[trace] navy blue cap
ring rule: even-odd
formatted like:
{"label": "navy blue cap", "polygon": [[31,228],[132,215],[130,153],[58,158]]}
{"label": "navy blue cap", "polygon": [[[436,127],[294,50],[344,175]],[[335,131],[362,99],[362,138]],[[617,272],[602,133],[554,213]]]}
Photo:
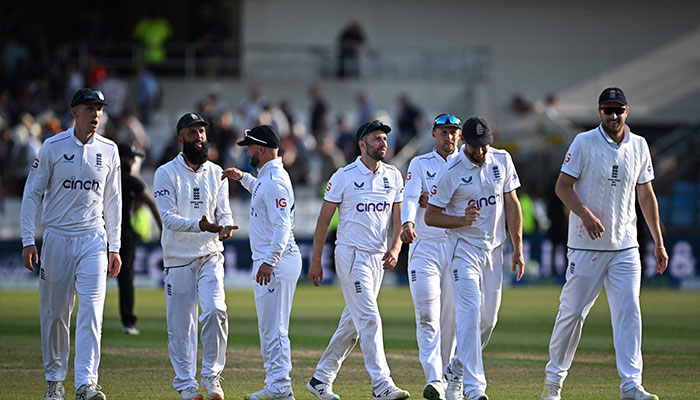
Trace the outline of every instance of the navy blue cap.
{"label": "navy blue cap", "polygon": [[620,88],[614,87],[610,87],[603,90],[599,97],[598,104],[601,105],[605,103],[616,102],[622,105],[627,106],[627,101],[624,92]]}
{"label": "navy blue cap", "polygon": [[203,124],[206,126],[210,125],[206,120],[196,113],[187,113],[182,116],[179,120],[177,124],[177,129],[176,133],[179,133],[181,129],[194,124]]}
{"label": "navy blue cap", "polygon": [[492,132],[486,119],[476,116],[474,116],[465,121],[462,130],[462,137],[465,142],[471,146],[478,147],[493,144],[493,137]]}
{"label": "navy blue cap", "polygon": [[240,146],[258,145],[271,148],[279,148],[280,142],[281,140],[279,136],[275,131],[272,126],[266,125],[260,125],[245,131],[243,140],[236,143]]}

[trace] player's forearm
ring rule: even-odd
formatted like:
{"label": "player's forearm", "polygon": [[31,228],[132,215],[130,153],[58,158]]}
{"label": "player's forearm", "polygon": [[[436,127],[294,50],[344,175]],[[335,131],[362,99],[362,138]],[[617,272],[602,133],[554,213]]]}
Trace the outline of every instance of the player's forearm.
{"label": "player's forearm", "polygon": [[463,217],[455,216],[451,216],[443,213],[444,209],[436,207],[430,204],[428,204],[425,215],[425,222],[428,226],[432,226],[446,229],[459,228],[465,226],[466,222],[464,221]]}
{"label": "player's forearm", "polygon": [[506,219],[512,243],[515,249],[521,250],[523,238],[522,229],[523,222],[521,206],[517,198],[515,200],[505,201],[506,208],[505,209]]}
{"label": "player's forearm", "polygon": [[644,217],[653,239],[657,247],[663,247],[664,243],[660,225],[660,219],[658,209],[658,204],[654,193],[650,186],[638,191],[638,200]]}

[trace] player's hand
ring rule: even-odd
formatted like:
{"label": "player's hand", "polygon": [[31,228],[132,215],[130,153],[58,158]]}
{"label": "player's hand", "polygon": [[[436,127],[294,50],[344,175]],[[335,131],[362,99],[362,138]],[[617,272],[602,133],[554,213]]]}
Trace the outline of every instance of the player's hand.
{"label": "player's hand", "polygon": [[322,265],[320,261],[314,261],[313,258],[309,268],[308,278],[313,282],[314,286],[319,286],[319,282],[323,282],[323,270]]}
{"label": "player's hand", "polygon": [[274,271],[274,267],[266,263],[262,263],[257,272],[256,277],[256,282],[261,285],[267,285],[271,280]]}
{"label": "player's hand", "polygon": [[581,218],[585,228],[589,235],[592,240],[602,237],[605,230],[601,222],[592,212],[589,211]]}
{"label": "player's hand", "polygon": [[119,253],[108,253],[108,274],[110,278],[116,278],[120,271],[122,264],[121,258]]}
{"label": "player's hand", "polygon": [[222,174],[222,180],[226,178],[228,178],[233,179],[238,181],[238,180],[242,179],[244,173],[240,170],[234,167],[230,167],[232,168],[225,169]]}
{"label": "player's hand", "polygon": [[516,276],[516,281],[520,281],[524,273],[524,258],[521,249],[514,249],[512,256],[512,273],[517,271]]}
{"label": "player's hand", "polygon": [[34,267],[32,263],[39,263],[38,251],[36,245],[29,245],[31,246],[24,247],[22,251],[22,255],[23,265],[30,271],[34,272]]}
{"label": "player's hand", "polygon": [[655,246],[654,250],[654,254],[657,264],[657,268],[656,270],[659,275],[663,274],[666,269],[668,265],[669,258],[667,253],[665,247],[661,246],[662,247]]}
{"label": "player's hand", "polygon": [[420,197],[419,198],[419,207],[422,208],[426,208],[429,198],[429,193],[427,192],[422,192]]}
{"label": "player's hand", "polygon": [[209,222],[204,214],[199,222],[199,227],[202,232],[204,232],[219,233],[223,228],[224,227]]}
{"label": "player's hand", "polygon": [[477,219],[479,215],[480,215],[479,210],[475,205],[476,204],[472,204],[472,205],[466,208],[464,218],[465,226],[472,226],[473,224]]}
{"label": "player's hand", "polygon": [[414,239],[418,236],[417,235],[413,228],[414,226],[412,222],[406,222],[403,227],[400,237],[401,241],[405,243],[413,243]]}
{"label": "player's hand", "polygon": [[389,269],[393,269],[396,265],[398,260],[398,255],[400,251],[400,248],[398,251],[393,249],[389,251],[383,256],[382,261],[384,261],[383,266],[385,270]]}
{"label": "player's hand", "polygon": [[240,228],[236,225],[232,226],[224,226],[219,233],[219,240],[222,241],[227,239],[231,237],[233,232],[234,231],[239,229]]}

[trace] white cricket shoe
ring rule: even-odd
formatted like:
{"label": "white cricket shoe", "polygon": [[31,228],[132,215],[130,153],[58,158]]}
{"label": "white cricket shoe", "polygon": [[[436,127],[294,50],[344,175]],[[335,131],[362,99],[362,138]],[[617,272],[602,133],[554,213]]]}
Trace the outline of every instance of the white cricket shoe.
{"label": "white cricket shoe", "polygon": [[539,400],[561,400],[560,390],[561,392],[561,386],[553,383],[549,381],[545,380],[545,384]]}
{"label": "white cricket shoe", "polygon": [[489,400],[487,395],[479,389],[476,389],[471,391],[466,394],[466,400]]}
{"label": "white cricket shoe", "polygon": [[220,383],[223,378],[219,375],[212,376],[201,376],[200,386],[204,389],[207,399],[212,400],[224,400],[224,393]]}
{"label": "white cricket shoe", "polygon": [[307,383],[306,388],[309,392],[313,394],[319,400],[340,400],[339,396],[332,392],[332,385],[327,383],[321,382],[314,378],[312,378],[310,382]]}
{"label": "white cricket shoe", "polygon": [[87,384],[80,386],[76,392],[76,400],[106,400],[106,397],[103,392],[100,391],[101,387],[96,384]]}
{"label": "white cricket shoe", "polygon": [[444,377],[447,383],[447,387],[445,391],[445,396],[446,400],[463,400],[463,383],[462,376],[455,375],[452,371],[448,366],[445,370]]}
{"label": "white cricket shoe", "polygon": [[128,335],[136,336],[140,334],[140,330],[134,325],[130,325],[132,326],[124,326],[123,329],[123,333],[127,334]]}
{"label": "white cricket shoe", "polygon": [[393,386],[384,390],[378,394],[373,394],[374,400],[401,400],[408,399],[410,396],[409,392],[401,389],[395,386]]}
{"label": "white cricket shoe", "polygon": [[654,394],[649,393],[640,385],[628,391],[620,393],[620,400],[659,400],[658,396]]}
{"label": "white cricket shoe", "polygon": [[190,387],[188,388],[183,390],[179,392],[181,397],[180,396],[180,400],[203,400],[203,395],[199,392],[197,387]]}
{"label": "white cricket shoe", "polygon": [[46,392],[44,400],[64,400],[65,391],[61,381],[47,381],[46,388]]}
{"label": "white cricket shoe", "polygon": [[244,398],[246,400],[295,400],[294,396],[292,391],[290,390],[285,393],[274,393],[270,391],[266,386],[264,388],[254,393],[246,394]]}
{"label": "white cricket shoe", "polygon": [[445,400],[445,391],[442,382],[437,381],[435,382],[431,382],[425,385],[423,392],[423,398],[430,400]]}

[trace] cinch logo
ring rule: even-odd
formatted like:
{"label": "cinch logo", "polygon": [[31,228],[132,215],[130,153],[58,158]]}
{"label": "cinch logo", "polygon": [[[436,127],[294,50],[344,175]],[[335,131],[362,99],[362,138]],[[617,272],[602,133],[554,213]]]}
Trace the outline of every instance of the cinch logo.
{"label": "cinch logo", "polygon": [[381,202],[379,203],[358,203],[356,206],[356,212],[381,212],[390,210],[391,205],[387,202]]}
{"label": "cinch logo", "polygon": [[493,205],[497,204],[500,200],[502,194],[492,195],[487,197],[483,197],[475,199],[470,200],[467,205],[469,207],[473,206],[479,209],[486,206]]}
{"label": "cinch logo", "polygon": [[154,194],[154,198],[156,198],[160,196],[163,196],[170,195],[169,191],[166,189],[161,189],[163,190],[155,191]]}
{"label": "cinch logo", "polygon": [[98,191],[100,186],[99,182],[95,180],[84,180],[86,181],[77,180],[73,176],[70,181],[69,179],[64,180],[62,184],[63,188],[74,190],[93,190]]}

